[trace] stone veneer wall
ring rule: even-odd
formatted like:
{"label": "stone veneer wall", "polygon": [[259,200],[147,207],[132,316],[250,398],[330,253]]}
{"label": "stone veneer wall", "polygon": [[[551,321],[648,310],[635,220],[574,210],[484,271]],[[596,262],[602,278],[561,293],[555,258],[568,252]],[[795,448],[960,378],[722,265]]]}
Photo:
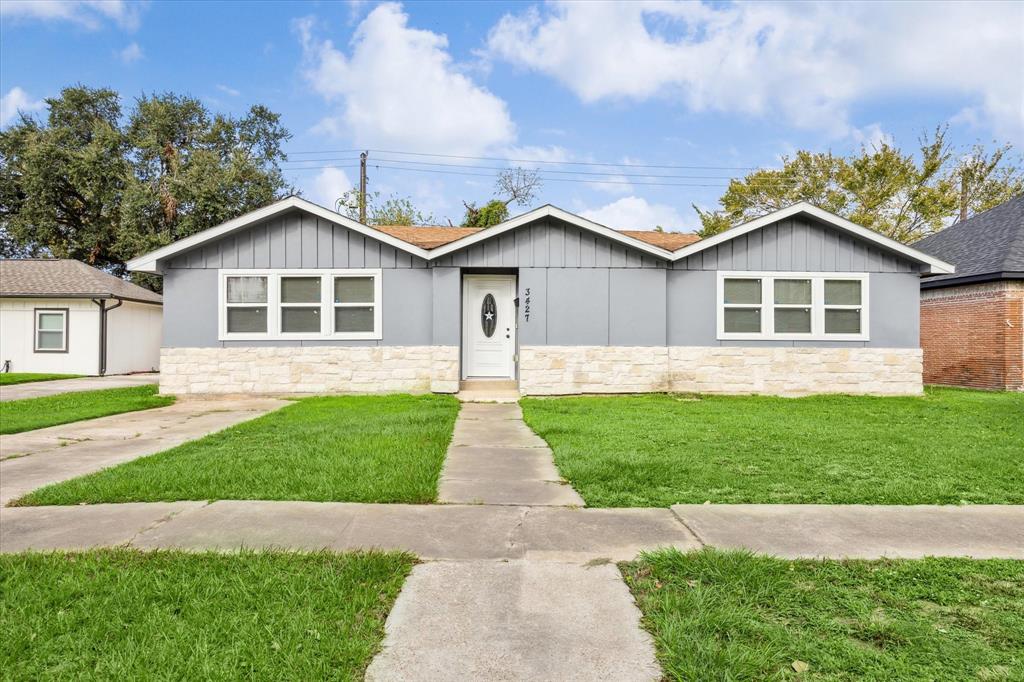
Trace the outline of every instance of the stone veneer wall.
{"label": "stone veneer wall", "polygon": [[757,393],[792,396],[819,393],[843,393],[893,395],[919,395],[922,391],[922,351],[914,348],[731,347],[576,347],[530,346],[520,348],[520,391],[528,395],[557,395],[587,393],[621,393],[662,391],[716,393]]}
{"label": "stone veneer wall", "polygon": [[459,385],[459,354],[457,346],[304,346],[298,347],[161,348],[161,394],[308,393],[457,392]]}

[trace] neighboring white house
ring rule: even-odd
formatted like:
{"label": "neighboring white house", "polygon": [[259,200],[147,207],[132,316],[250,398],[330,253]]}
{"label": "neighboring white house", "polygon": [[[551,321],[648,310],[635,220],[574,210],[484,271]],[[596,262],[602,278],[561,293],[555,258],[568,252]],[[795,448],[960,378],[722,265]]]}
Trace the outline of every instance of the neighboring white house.
{"label": "neighboring white house", "polygon": [[67,259],[0,260],[0,363],[5,371],[97,375],[152,371],[158,369],[162,328],[162,299],[160,295],[80,262]]}

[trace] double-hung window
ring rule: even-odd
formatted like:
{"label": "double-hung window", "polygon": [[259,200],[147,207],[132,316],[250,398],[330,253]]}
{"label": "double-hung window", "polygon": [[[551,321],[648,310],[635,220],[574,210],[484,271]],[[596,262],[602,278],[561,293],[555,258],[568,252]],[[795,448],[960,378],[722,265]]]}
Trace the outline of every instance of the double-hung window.
{"label": "double-hung window", "polygon": [[721,340],[868,340],[868,275],[857,273],[719,272],[717,291],[718,328],[716,337]]}
{"label": "double-hung window", "polygon": [[221,340],[276,340],[289,339],[308,340],[381,339],[381,305],[382,273],[379,269],[347,269],[303,270],[221,270],[220,275],[220,325],[219,336]]}
{"label": "double-hung window", "polygon": [[68,351],[68,309],[34,309],[34,352],[51,352],[62,353]]}

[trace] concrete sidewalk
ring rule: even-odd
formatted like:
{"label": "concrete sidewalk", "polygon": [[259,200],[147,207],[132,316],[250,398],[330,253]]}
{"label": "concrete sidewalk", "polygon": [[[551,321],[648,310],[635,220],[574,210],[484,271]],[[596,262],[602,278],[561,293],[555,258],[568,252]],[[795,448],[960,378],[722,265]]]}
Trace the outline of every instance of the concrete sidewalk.
{"label": "concrete sidewalk", "polygon": [[183,400],[167,407],[131,412],[0,437],[0,506],[42,486],[93,472],[133,459],[158,452],[264,414],[289,403],[280,400],[267,398]]}
{"label": "concrete sidewalk", "polygon": [[562,480],[553,462],[553,454],[545,441],[537,436],[523,421],[519,404],[466,403],[461,406],[439,484],[438,500],[443,503],[459,503],[492,505],[583,506],[585,502],[574,489]]}
{"label": "concrete sidewalk", "polygon": [[128,544],[143,549],[167,549],[232,551],[247,548],[350,551],[361,549],[404,550],[427,560],[527,560],[581,563],[602,559],[631,560],[642,551],[668,546],[686,550],[709,546],[728,549],[739,548],[782,557],[860,558],[937,556],[1024,559],[1024,506],[924,506],[900,507],[793,505],[681,505],[671,509],[590,509],[547,507],[468,505],[418,505],[250,501],[221,501],[5,508],[0,509],[0,551],[61,549],[72,550]]}
{"label": "concrete sidewalk", "polygon": [[46,381],[31,382],[0,387],[0,402],[47,396],[71,392],[117,388],[155,384],[159,383],[159,373],[146,373],[144,374],[118,375],[111,375],[100,377],[87,377]]}

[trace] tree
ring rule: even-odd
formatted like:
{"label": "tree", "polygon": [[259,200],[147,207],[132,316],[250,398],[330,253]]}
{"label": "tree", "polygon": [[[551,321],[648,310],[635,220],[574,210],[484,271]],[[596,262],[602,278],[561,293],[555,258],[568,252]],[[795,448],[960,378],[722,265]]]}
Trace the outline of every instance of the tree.
{"label": "tree", "polygon": [[[435,224],[436,220],[432,214],[424,214],[416,208],[409,197],[401,197],[394,195],[382,200],[379,192],[369,192],[366,197],[367,222],[371,225],[393,225],[410,226]],[[354,220],[359,220],[359,191],[357,187],[345,192],[337,201],[336,206],[337,210]]]}
{"label": "tree", "polygon": [[899,241],[909,243],[974,213],[985,210],[1024,191],[1024,177],[1019,167],[1009,159],[1010,145],[997,148],[992,154],[980,145],[958,160],[945,142],[945,129],[939,127],[932,136],[922,136],[917,157],[886,143],[870,148],[863,146],[858,152],[847,157],[800,151],[792,158],[784,157],[782,169],[754,171],[741,180],[732,180],[719,202],[723,208],[717,211],[703,211],[695,206],[702,223],[701,236],[705,237],[800,201],[806,201]]}
{"label": "tree", "polygon": [[466,211],[462,226],[467,227],[488,227],[505,221],[508,217],[509,211],[508,206],[504,201],[497,199],[493,199],[483,206],[478,208],[472,203],[464,203]]}
{"label": "tree", "polygon": [[0,134],[0,230],[6,235],[2,248],[78,259],[123,276],[126,260],[264,205],[290,193],[277,164],[286,158],[280,146],[290,137],[273,112],[256,105],[241,119],[211,114],[198,100],[169,93],[139,98],[124,121],[119,95],[109,88],[66,87],[58,97],[47,100],[49,111],[44,122],[25,116]]}
{"label": "tree", "polygon": [[120,227],[120,206],[128,175],[125,141],[118,125],[121,111],[117,92],[76,86],[64,89],[59,97],[46,100],[49,110],[45,124],[23,115],[18,123],[0,133],[0,153],[3,169],[0,173],[0,224],[15,248],[22,248],[34,253],[48,253],[57,257],[78,259],[100,267],[123,266],[123,261],[113,249]]}
{"label": "tree", "polygon": [[509,213],[509,205],[513,203],[522,206],[529,205],[541,187],[542,181],[537,171],[519,167],[499,172],[495,184],[495,194],[498,198],[492,200],[480,208],[474,203],[463,202],[466,210],[462,225],[468,227],[487,227],[507,220]]}

